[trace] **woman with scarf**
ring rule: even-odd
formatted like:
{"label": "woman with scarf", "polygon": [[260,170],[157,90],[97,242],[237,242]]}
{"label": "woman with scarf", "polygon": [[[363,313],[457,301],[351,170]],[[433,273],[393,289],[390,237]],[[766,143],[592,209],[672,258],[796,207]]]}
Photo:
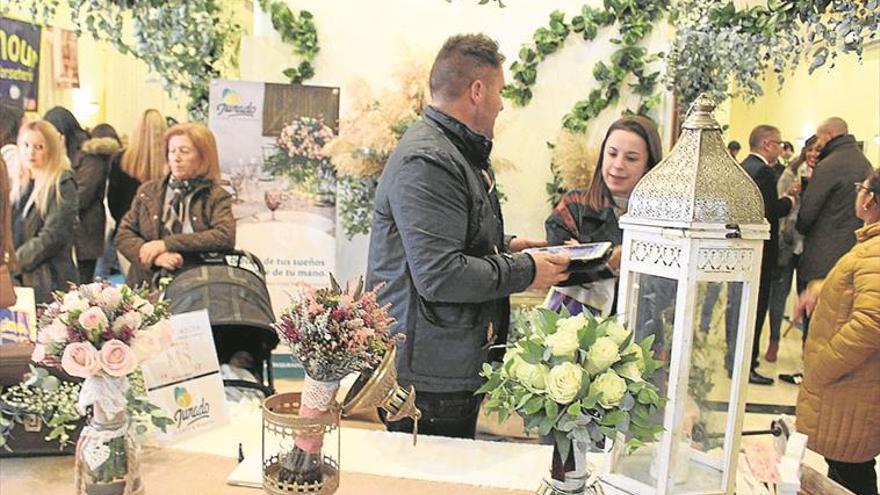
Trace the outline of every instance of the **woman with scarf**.
{"label": "woman with scarf", "polygon": [[189,256],[199,252],[232,250],[235,244],[235,221],[231,209],[231,196],[219,186],[220,170],[215,138],[208,128],[199,123],[187,123],[173,126],[164,134],[164,151],[170,172],[166,177],[143,184],[138,190],[130,209],[123,218],[117,234],[118,249],[131,263],[126,279],[127,284],[134,286],[146,283],[155,286],[154,276],[161,271],[175,272],[183,266]]}

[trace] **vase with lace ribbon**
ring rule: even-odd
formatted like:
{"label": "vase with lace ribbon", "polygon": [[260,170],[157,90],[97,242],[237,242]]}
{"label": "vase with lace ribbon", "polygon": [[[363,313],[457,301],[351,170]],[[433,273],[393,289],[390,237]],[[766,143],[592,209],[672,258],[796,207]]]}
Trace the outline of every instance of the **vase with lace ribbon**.
{"label": "vase with lace ribbon", "polygon": [[76,407],[85,415],[90,414],[87,425],[83,430],[77,443],[75,465],[75,482],[77,495],[142,495],[144,490],[139,467],[139,448],[129,430],[130,421],[126,395],[129,389],[129,383],[126,377],[112,377],[103,373],[99,373],[84,380]]}

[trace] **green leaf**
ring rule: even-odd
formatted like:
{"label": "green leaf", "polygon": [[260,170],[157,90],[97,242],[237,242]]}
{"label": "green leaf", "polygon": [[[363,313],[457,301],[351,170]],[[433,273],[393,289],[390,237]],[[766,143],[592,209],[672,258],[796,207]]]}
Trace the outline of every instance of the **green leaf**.
{"label": "green leaf", "polygon": [[571,449],[571,441],[565,433],[558,431],[554,430],[553,433],[555,441],[556,446],[559,452],[560,458],[564,464],[568,457],[569,453]]}
{"label": "green leaf", "polygon": [[574,401],[576,402],[571,403],[566,410],[567,414],[571,415],[572,416],[580,416],[582,411],[581,407],[581,403],[578,401]]}
{"label": "green leaf", "polygon": [[602,417],[599,423],[604,426],[616,426],[619,422],[623,421],[624,416],[628,416],[626,412],[618,410],[614,410],[607,413]]}
{"label": "green leaf", "polygon": [[548,398],[544,402],[544,408],[548,416],[549,417],[555,420],[559,414],[559,405],[553,400]]}
{"label": "green leaf", "polygon": [[539,396],[534,396],[525,403],[522,409],[526,414],[534,414],[538,412],[543,406],[543,399]]}
{"label": "green leaf", "polygon": [[547,436],[553,428],[555,421],[551,418],[547,417],[543,417],[539,425],[539,435],[543,436]]}

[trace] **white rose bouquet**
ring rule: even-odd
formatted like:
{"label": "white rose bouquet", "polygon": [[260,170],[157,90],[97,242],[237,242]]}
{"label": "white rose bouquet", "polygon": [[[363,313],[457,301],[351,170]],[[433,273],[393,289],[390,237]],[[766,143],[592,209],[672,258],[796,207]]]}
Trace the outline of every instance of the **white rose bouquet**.
{"label": "white rose bouquet", "polygon": [[662,430],[652,419],[662,402],[656,386],[651,383],[652,376],[663,364],[652,356],[653,335],[636,344],[632,333],[614,318],[599,319],[583,314],[573,317],[537,307],[527,320],[532,328],[514,345],[507,350],[503,361],[499,366],[484,365],[482,375],[488,380],[478,392],[488,394],[486,405],[487,413],[497,412],[501,423],[514,411],[523,417],[527,433],[537,431],[539,435],[554,438],[555,448],[553,478],[561,481],[565,472],[564,465],[569,460],[573,441],[585,445],[595,445],[605,439],[616,441],[620,432],[624,435],[628,453],[647,441],[653,441]]}

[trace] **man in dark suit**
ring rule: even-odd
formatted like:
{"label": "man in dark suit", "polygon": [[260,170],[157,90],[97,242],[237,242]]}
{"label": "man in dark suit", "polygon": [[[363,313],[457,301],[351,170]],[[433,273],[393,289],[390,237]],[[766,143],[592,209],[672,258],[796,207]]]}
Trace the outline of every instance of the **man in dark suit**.
{"label": "man in dark suit", "polygon": [[[757,305],[757,310],[749,382],[755,384],[770,385],[774,380],[757,373],[760,339],[767,313],[771,283],[778,254],[779,226],[779,219],[789,213],[796,201],[793,191],[789,191],[782,197],[778,196],[776,186],[776,176],[773,169],[782,150],[782,142],[780,132],[775,126],[759,125],[752,130],[749,138],[750,154],[741,164],[756,183],[762,195],[765,211],[765,217],[770,225],[770,238],[764,242]],[[730,290],[729,300],[738,300],[737,290]],[[733,324],[728,326],[728,333],[737,327]],[[730,356],[727,362],[730,370],[730,360]],[[742,289],[733,285],[732,289]],[[732,335],[727,341],[731,343]]]}

